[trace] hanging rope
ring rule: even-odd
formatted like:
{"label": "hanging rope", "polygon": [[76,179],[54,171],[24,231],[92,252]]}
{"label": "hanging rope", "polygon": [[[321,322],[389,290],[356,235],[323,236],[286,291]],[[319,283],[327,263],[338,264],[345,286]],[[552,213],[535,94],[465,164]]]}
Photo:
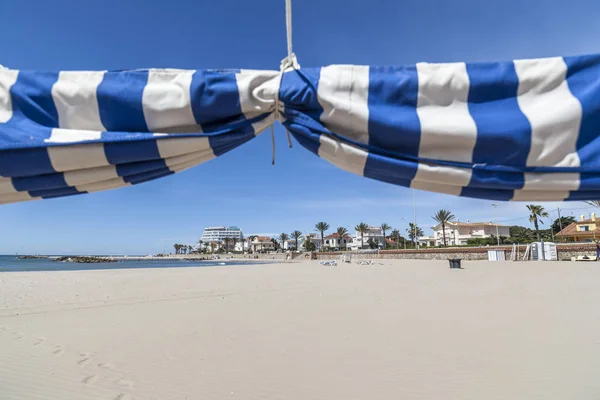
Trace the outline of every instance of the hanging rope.
{"label": "hanging rope", "polygon": [[292,44],[292,15],[291,0],[286,0],[286,24],[287,44],[287,48],[288,58],[291,59],[293,53]]}

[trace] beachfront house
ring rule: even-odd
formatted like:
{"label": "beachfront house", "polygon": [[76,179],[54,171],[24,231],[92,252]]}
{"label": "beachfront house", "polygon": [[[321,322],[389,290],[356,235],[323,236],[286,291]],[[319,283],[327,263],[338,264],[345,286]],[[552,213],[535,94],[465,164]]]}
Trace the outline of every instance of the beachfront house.
{"label": "beachfront house", "polygon": [[[283,249],[286,250],[290,250],[295,248],[296,246],[296,240],[292,238],[284,242]],[[298,249],[295,250],[301,251],[303,250],[303,246],[305,238],[304,234],[303,236],[299,237],[298,242]]]}
{"label": "beachfront house", "polygon": [[[383,248],[384,241],[383,238],[383,232],[379,226],[369,226],[366,232],[362,235],[360,231],[355,231],[355,234],[348,246],[351,250],[357,250],[361,248],[361,243],[364,248],[369,248],[369,240],[375,241],[378,245],[379,248]],[[362,236],[362,241],[360,240]],[[386,233],[389,234],[389,232]]]}
{"label": "beachfront house", "polygon": [[275,246],[270,237],[264,236],[256,236],[251,243],[251,249],[253,253],[271,252],[275,250]]}
{"label": "beachfront house", "polygon": [[[466,245],[469,239],[486,238],[501,236],[508,237],[510,236],[509,226],[487,222],[470,222],[466,222],[454,221],[445,223],[445,232],[446,244],[449,246],[455,246]],[[440,246],[444,246],[444,236],[441,223],[432,227],[434,233],[433,240],[427,237],[420,237],[418,242],[423,242],[429,245]]]}
{"label": "beachfront house", "polygon": [[352,241],[352,237],[349,235],[344,235],[342,238],[338,233],[334,233],[324,237],[324,244],[325,248],[334,249],[343,249],[347,248]]}
{"label": "beachfront house", "polygon": [[558,240],[571,243],[588,242],[593,242],[600,239],[600,230],[596,220],[596,214],[591,212],[590,218],[586,219],[584,215],[580,215],[580,220],[572,223],[565,227],[558,233],[555,235]]}

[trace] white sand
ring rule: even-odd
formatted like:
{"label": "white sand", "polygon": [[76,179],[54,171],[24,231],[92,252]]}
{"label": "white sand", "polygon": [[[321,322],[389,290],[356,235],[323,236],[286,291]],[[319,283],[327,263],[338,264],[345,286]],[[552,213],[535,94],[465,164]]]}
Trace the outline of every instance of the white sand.
{"label": "white sand", "polygon": [[363,399],[512,399],[600,399],[600,263],[464,263],[465,270],[449,270],[446,262],[383,261],[385,265],[367,266],[320,267],[313,263],[228,267],[102,271],[0,273],[0,399],[78,399],[283,399]]}

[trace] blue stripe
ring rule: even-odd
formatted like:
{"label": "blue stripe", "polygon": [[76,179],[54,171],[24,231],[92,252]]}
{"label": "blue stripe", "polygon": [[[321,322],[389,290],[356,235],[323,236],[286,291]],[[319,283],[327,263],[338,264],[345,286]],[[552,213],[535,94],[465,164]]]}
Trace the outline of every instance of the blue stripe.
{"label": "blue stripe", "polygon": [[16,82],[10,89],[13,110],[14,114],[30,120],[39,125],[50,128],[54,128],[58,127],[58,114],[52,96],[52,88],[54,84],[58,79],[58,73],[41,73],[26,71],[20,71]]}
{"label": "blue stripe", "polygon": [[[371,67],[369,74],[369,87],[368,100],[369,118],[368,127],[370,149],[380,148],[390,152],[395,152],[402,156],[418,158],[420,140],[421,126],[416,110],[418,99],[419,84],[417,71],[415,66],[408,67]],[[370,153],[367,159],[364,171],[364,176],[403,186],[409,186],[417,171],[418,164],[414,162],[395,160],[394,165],[399,170],[392,170],[388,164],[393,159]]]}
{"label": "blue stripe", "polygon": [[97,88],[97,97],[100,117],[103,125],[108,130],[132,132],[148,132],[143,110],[143,92],[148,80],[148,71],[139,71],[109,72],[105,74],[103,80]]}
{"label": "blue stripe", "polygon": [[25,149],[3,150],[0,155],[0,176],[9,177],[20,177],[31,176],[41,174],[48,174],[56,172],[53,168],[46,148],[32,148],[30,149]]}
{"label": "blue stripe", "polygon": [[[473,153],[473,163],[478,164],[525,167],[531,144],[531,127],[529,121],[520,109],[517,100],[519,81],[513,62],[505,63],[491,63],[467,64],[467,70],[470,81],[470,87],[468,101],[469,111],[477,127],[477,138]],[[463,188],[461,196],[480,197],[485,188],[501,189],[489,194],[496,200],[510,200],[513,195],[511,189],[521,189],[524,184],[524,173],[507,173],[486,171],[474,169],[469,187]]]}
{"label": "blue stripe", "polygon": [[53,173],[55,174],[50,174],[19,178],[12,178],[12,184],[17,191],[28,191],[41,190],[65,188],[70,186],[66,182],[62,173]]}
{"label": "blue stripe", "polygon": [[[592,56],[570,57],[564,59],[567,66],[567,83],[571,92],[580,102],[582,109],[582,117],[578,140],[576,146],[582,169],[600,167],[600,59],[600,55]],[[600,189],[600,179],[594,177],[582,172],[579,190],[583,192]],[[583,198],[576,192],[572,192],[568,200],[579,200]]]}
{"label": "blue stripe", "polygon": [[154,171],[151,171],[127,177],[127,182],[133,184],[137,184],[157,179],[166,176],[173,174],[173,172],[166,168],[158,170]]}
{"label": "blue stripe", "polygon": [[75,188],[71,187],[64,187],[66,188],[53,189],[39,190],[29,191],[30,196],[35,197],[41,197],[45,199],[60,197],[68,196],[85,193],[87,192],[78,192]]}
{"label": "blue stripe", "polygon": [[251,127],[245,131],[247,132],[233,132],[225,134],[215,135],[209,136],[209,143],[214,153],[217,157],[236,148],[241,145],[254,138],[254,133]]}
{"label": "blue stripe", "polygon": [[[239,122],[240,118],[244,119],[241,109],[239,93],[235,73],[227,73],[215,71],[197,71],[193,74],[190,90],[191,105],[194,117],[197,123],[203,126],[203,131],[208,132],[214,130],[216,125],[218,129],[231,122]],[[209,123],[211,126],[204,126]]]}
{"label": "blue stripe", "polygon": [[[280,87],[279,94],[280,101],[285,104],[284,115],[292,121],[298,115],[305,115],[316,121],[320,121],[323,110],[318,100],[318,88],[321,70],[320,68],[310,68],[306,69],[290,71],[283,74]],[[288,110],[297,112],[288,114]]]}
{"label": "blue stripe", "polygon": [[106,157],[109,163],[113,165],[152,160],[156,160],[161,159],[155,138],[150,140],[145,140],[122,142],[110,142],[104,143],[104,148]]}
{"label": "blue stripe", "polygon": [[284,113],[285,119],[283,124],[301,145],[313,153],[317,155],[320,146],[320,142],[319,138],[321,133],[327,130],[320,121],[323,109],[318,100],[318,88],[321,68],[309,68],[307,69],[290,71],[283,74],[279,92],[280,101],[285,104]]}

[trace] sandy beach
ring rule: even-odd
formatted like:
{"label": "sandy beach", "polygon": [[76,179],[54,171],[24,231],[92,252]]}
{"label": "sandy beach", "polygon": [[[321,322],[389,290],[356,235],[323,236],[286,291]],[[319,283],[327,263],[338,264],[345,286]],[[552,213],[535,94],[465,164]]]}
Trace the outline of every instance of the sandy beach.
{"label": "sandy beach", "polygon": [[600,263],[555,263],[463,262],[464,270],[450,270],[446,261],[381,260],[381,265],[322,267],[313,262],[225,267],[128,270],[0,273],[0,399],[102,399],[117,400],[140,399],[445,399],[529,399],[600,399]]}

